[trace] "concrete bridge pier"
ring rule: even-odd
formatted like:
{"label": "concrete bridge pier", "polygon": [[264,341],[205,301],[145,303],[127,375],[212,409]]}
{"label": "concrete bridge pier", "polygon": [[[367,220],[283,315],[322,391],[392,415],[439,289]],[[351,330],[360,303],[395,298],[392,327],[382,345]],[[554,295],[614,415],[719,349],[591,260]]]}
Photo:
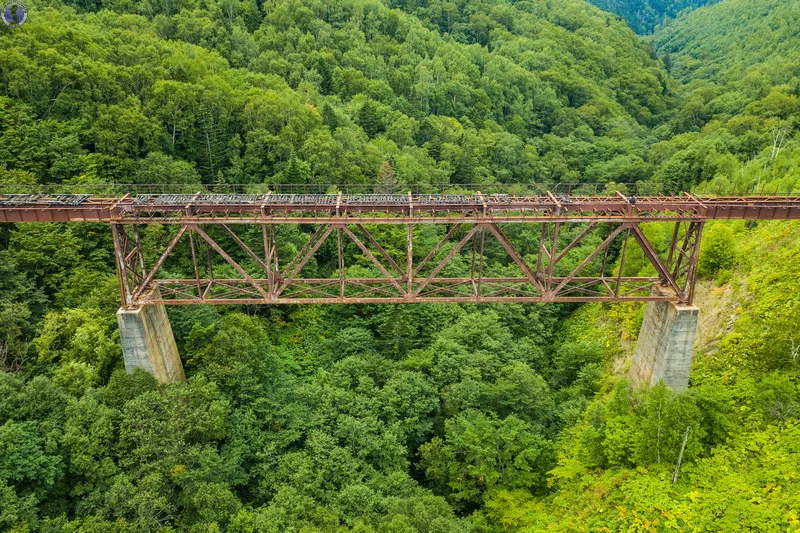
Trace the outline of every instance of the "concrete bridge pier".
{"label": "concrete bridge pier", "polygon": [[635,350],[629,376],[635,385],[647,383],[652,385],[661,380],[673,391],[679,392],[687,389],[698,320],[698,308],[693,305],[686,305],[670,302],[648,302],[644,318]]}
{"label": "concrete bridge pier", "polygon": [[146,304],[128,308],[121,308],[117,314],[125,367],[128,372],[132,372],[134,368],[140,367],[152,373],[159,382],[186,381],[184,371],[164,304]]}

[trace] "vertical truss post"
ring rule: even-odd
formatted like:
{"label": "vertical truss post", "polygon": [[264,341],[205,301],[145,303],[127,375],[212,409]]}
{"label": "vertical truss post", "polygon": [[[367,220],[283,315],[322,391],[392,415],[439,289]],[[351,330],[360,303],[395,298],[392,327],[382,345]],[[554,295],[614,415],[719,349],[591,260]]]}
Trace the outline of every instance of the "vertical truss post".
{"label": "vertical truss post", "polygon": [[414,278],[413,257],[413,224],[408,224],[407,228],[406,273],[406,284],[407,282],[406,292],[407,298],[411,298],[413,295],[413,282]]}
{"label": "vertical truss post", "polygon": [[544,244],[546,239],[547,233],[548,224],[545,222],[541,222],[541,228],[540,237],[537,256],[537,263],[536,272],[542,282],[543,274],[542,276],[543,268],[543,256],[545,255],[549,258],[549,254]]}
{"label": "vertical truss post", "polygon": [[211,248],[208,242],[204,241],[207,261],[208,275],[208,283],[202,297],[203,299],[208,294],[212,287],[214,283],[214,277],[212,260],[211,255]]}
{"label": "vertical truss post", "polygon": [[676,236],[676,253],[674,261],[674,266],[672,271],[673,275],[676,279],[680,278],[683,272],[688,266],[684,267],[684,262],[690,263],[690,250],[693,240],[693,225],[691,222],[687,228],[686,232],[684,234],[682,243],[680,248],[677,248],[677,243],[678,237]]}
{"label": "vertical truss post", "polygon": [[192,258],[193,264],[196,280],[196,285],[198,293],[198,298],[203,299],[203,293],[202,286],[200,278],[199,267],[197,258],[196,247],[194,238],[193,234],[193,230],[189,229],[189,238]]}
{"label": "vertical truss post", "polygon": [[[473,292],[476,298],[478,297],[478,291],[477,289],[475,272],[476,268],[476,252],[478,243],[477,239],[473,239],[472,244],[471,256],[470,265],[470,280],[473,290]],[[483,228],[480,229],[483,231]]]}
{"label": "vertical truss post", "polygon": [[126,251],[126,246],[123,242],[123,238],[124,230],[121,225],[112,223],[111,226],[113,239],[115,250],[115,256],[117,268],[117,275],[119,284],[120,298],[122,306],[130,305],[129,292],[129,276],[127,271],[125,259]]}
{"label": "vertical truss post", "polygon": [[271,252],[272,264],[273,268],[271,269],[272,285],[270,293],[273,298],[277,298],[277,288],[281,271],[279,263],[278,249],[277,232],[274,225],[270,225],[269,230],[270,254]]}
{"label": "vertical truss post", "polygon": [[481,230],[481,235],[479,255],[479,259],[478,278],[476,284],[476,297],[480,300],[481,292],[481,282],[483,275],[483,269],[485,250],[485,241],[486,229],[484,226]]}
{"label": "vertical truss post", "polygon": [[701,239],[704,226],[704,222],[692,222],[694,229],[693,233],[695,235],[690,258],[690,265],[687,274],[686,286],[688,290],[686,292],[686,304],[692,304],[694,296],[697,271]]}
{"label": "vertical truss post", "polygon": [[342,241],[342,227],[337,225],[337,242],[338,258],[339,280],[339,295],[343,300],[345,293],[345,284],[344,257]]}
{"label": "vertical truss post", "polygon": [[551,293],[552,289],[554,272],[558,247],[558,237],[561,223],[557,221],[554,225],[552,240],[552,243],[550,251],[549,263],[546,276],[546,284],[545,288],[547,293]]}
{"label": "vertical truss post", "polygon": [[268,235],[267,224],[261,224],[262,233],[262,237],[264,252],[264,262],[267,266],[267,272],[268,292],[272,298],[274,295],[274,275],[272,267],[272,258],[271,260],[272,253],[271,240]]}
{"label": "vertical truss post", "polygon": [[606,290],[610,291],[610,287],[606,279],[606,275],[608,259],[609,258],[610,246],[607,246],[604,251],[601,269],[600,274],[600,281]]}
{"label": "vertical truss post", "polygon": [[139,232],[138,225],[134,223],[133,228],[135,241],[137,250],[138,250],[137,254],[139,261],[141,272],[142,279],[146,275],[146,271],[145,264],[141,239]]}
{"label": "vertical truss post", "polygon": [[623,246],[620,257],[618,274],[617,281],[614,292],[614,297],[619,297],[622,280],[623,272],[625,264],[626,254],[631,230],[628,228],[624,239]]}

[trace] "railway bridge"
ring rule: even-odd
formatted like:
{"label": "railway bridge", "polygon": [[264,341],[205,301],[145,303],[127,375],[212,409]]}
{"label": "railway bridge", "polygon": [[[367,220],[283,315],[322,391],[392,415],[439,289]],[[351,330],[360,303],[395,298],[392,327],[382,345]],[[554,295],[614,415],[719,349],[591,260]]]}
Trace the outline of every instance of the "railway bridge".
{"label": "railway bridge", "polygon": [[[473,302],[649,302],[630,372],[635,383],[663,380],[676,391],[687,387],[698,313],[692,304],[703,228],[707,220],[800,220],[800,196],[701,197],[688,194],[670,196],[572,195],[543,192],[539,194],[487,194],[475,193],[334,194],[237,193],[145,194],[110,196],[86,194],[0,194],[0,222],[109,223],[113,237],[121,303],[118,317],[126,368],[145,367],[161,381],[186,379],[165,309],[167,305],[220,304],[303,304]],[[667,244],[652,241],[642,225],[656,221],[671,225]],[[327,275],[320,275],[312,259],[322,257],[338,267]],[[505,264],[501,272],[486,263],[489,256]],[[634,271],[625,268],[633,256],[638,263]],[[345,260],[359,255],[359,269]]]}

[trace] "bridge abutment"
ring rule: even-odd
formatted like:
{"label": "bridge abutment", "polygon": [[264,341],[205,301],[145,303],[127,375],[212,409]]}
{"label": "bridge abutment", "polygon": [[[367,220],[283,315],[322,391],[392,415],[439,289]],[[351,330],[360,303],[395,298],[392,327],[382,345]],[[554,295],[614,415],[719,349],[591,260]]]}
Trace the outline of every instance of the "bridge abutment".
{"label": "bridge abutment", "polygon": [[688,388],[689,374],[691,365],[699,311],[697,307],[692,305],[684,305],[672,302],[648,302],[644,319],[640,332],[629,375],[635,385],[647,383],[652,385],[662,380],[672,390],[678,392]]}
{"label": "bridge abutment", "polygon": [[182,364],[164,304],[145,304],[129,308],[121,308],[117,314],[125,367],[129,373],[138,367],[150,371],[159,382],[186,381]]}

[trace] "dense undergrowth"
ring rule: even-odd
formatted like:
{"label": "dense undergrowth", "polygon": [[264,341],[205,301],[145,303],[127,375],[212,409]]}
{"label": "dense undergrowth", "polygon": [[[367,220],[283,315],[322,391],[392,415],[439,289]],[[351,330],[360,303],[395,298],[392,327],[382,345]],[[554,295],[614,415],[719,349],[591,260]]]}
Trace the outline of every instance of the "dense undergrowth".
{"label": "dense undergrowth", "polygon": [[[115,316],[119,297],[108,228],[95,225],[3,225],[0,235],[0,531],[368,531],[391,532],[636,530],[781,531],[797,529],[800,320],[798,223],[712,223],[705,230],[700,268],[701,334],[689,393],[674,395],[662,387],[634,390],[624,378],[644,308],[640,305],[436,305],[400,306],[191,307],[170,309],[170,318],[190,382],[158,385],[146,373],[124,373]],[[618,183],[657,180],[673,191],[798,190],[797,133],[800,87],[795,58],[798,40],[780,20],[793,16],[792,5],[728,0],[681,17],[656,33],[651,49],[614,17],[580,2],[266,2],[36,2],[26,27],[0,32],[0,184],[136,183],[375,183],[392,189],[409,183],[483,183],[604,182],[613,191]],[[514,267],[497,243],[487,246],[487,273],[510,275]],[[298,249],[311,237],[304,227],[286,227],[278,235],[281,248]],[[533,257],[538,237],[519,227],[507,229],[524,255]],[[326,247],[307,267],[320,277],[337,275]],[[346,247],[347,265],[355,273],[375,273],[354,245]],[[657,248],[664,248],[672,228],[647,224],[644,229]],[[414,237],[418,254],[444,235],[430,226]],[[691,429],[678,484],[670,481],[685,428]],[[389,254],[402,250],[405,233],[384,229]],[[145,237],[158,244],[170,241],[170,229],[151,225]],[[624,273],[638,274],[647,262],[632,249]],[[466,275],[469,262],[457,256],[447,274]],[[576,266],[582,252],[577,249],[558,266],[566,273]],[[735,47],[755,27],[762,42]],[[582,245],[593,247],[606,236],[598,227]],[[579,228],[561,232],[564,247]],[[586,268],[601,269],[599,257]]]}
{"label": "dense undergrowth", "polygon": [[[459,531],[639,529],[685,529],[701,523],[706,530],[787,530],[797,526],[798,394],[798,224],[764,223],[755,228],[717,223],[710,228],[703,255],[704,291],[736,291],[733,326],[699,347],[689,393],[675,396],[662,386],[634,390],[624,378],[625,360],[641,320],[641,305],[588,305],[575,310],[557,306],[465,306],[307,307],[266,309],[176,308],[171,318],[190,381],[158,386],[148,374],[119,371],[118,335],[106,321],[116,307],[112,274],[94,274],[83,291],[74,286],[58,292],[57,301],[70,301],[74,290],[88,295],[66,310],[49,312],[34,343],[38,359],[24,362],[18,374],[2,374],[2,525],[54,531],[146,530],[171,525],[181,530],[280,531],[294,530]],[[685,427],[691,429],[678,484],[670,481]],[[646,229],[658,247],[661,228],[653,224]],[[727,242],[724,254],[715,253],[717,239]],[[7,265],[21,251],[3,253]]]}
{"label": "dense undergrowth", "polygon": [[[561,434],[558,466],[550,472],[551,495],[539,500],[522,491],[502,491],[486,504],[489,517],[508,531],[622,530],[791,531],[799,529],[800,477],[797,470],[800,403],[798,347],[800,343],[800,278],[797,271],[800,246],[797,223],[763,223],[749,230],[743,224],[715,223],[710,230],[730,235],[728,258],[719,266],[710,244],[706,245],[705,265],[707,277],[718,280],[702,284],[700,299],[712,307],[722,291],[735,292],[734,303],[716,323],[705,325],[719,332],[697,347],[689,393],[676,397],[659,387],[643,397],[641,390],[632,390],[624,380],[608,379],[581,421]],[[621,357],[627,352],[618,342],[636,334],[641,319],[639,306],[606,310],[594,305],[582,309],[573,319],[585,325],[583,336],[609,339],[610,353]],[[682,465],[677,485],[671,481],[685,426],[691,426],[686,452],[694,458]],[[734,315],[733,326],[726,330],[727,314]],[[714,310],[701,307],[701,318]]]}

